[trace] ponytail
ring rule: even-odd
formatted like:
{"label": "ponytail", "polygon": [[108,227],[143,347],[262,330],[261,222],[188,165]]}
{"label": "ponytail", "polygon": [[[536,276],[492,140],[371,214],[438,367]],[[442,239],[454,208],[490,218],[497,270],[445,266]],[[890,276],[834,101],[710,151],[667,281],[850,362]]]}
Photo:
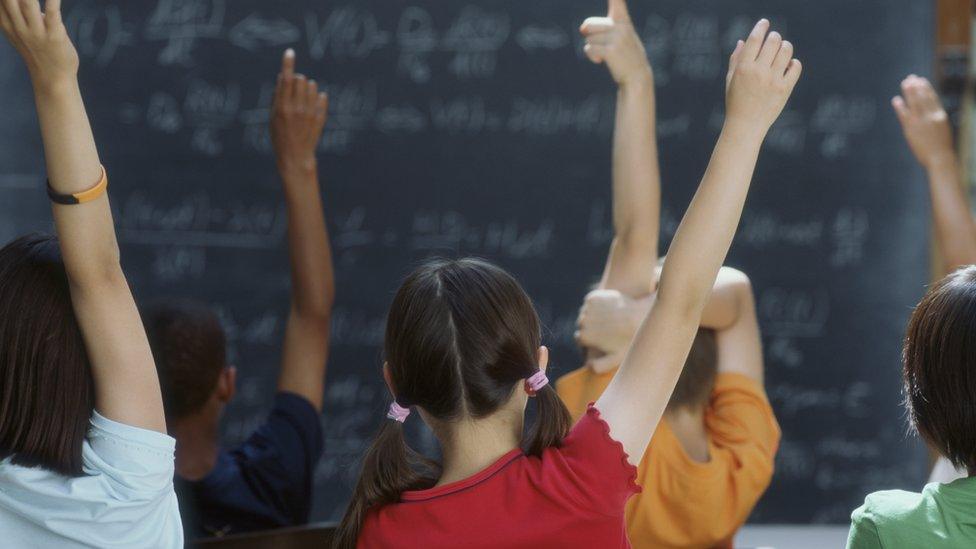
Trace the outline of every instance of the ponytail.
{"label": "ponytail", "polygon": [[546,448],[553,447],[559,447],[572,426],[570,415],[565,405],[551,384],[547,384],[536,392],[537,411],[535,420],[525,439],[524,450],[526,454],[539,457]]}
{"label": "ponytail", "polygon": [[372,506],[389,504],[398,502],[403,491],[420,488],[431,483],[431,478],[418,472],[418,470],[435,471],[437,466],[410,448],[406,442],[402,422],[386,420],[380,428],[374,440],[365,453],[359,478],[346,512],[338,528],[333,544],[334,549],[354,549],[365,517]]}

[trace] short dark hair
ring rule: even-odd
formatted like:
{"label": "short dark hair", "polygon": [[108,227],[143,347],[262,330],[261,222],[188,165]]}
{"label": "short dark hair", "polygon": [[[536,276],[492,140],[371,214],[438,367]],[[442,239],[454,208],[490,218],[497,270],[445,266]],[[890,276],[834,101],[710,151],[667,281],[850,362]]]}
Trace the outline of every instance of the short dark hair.
{"label": "short dark hair", "polygon": [[34,234],[16,239],[0,249],[0,459],[11,458],[12,463],[28,467],[40,467],[68,476],[82,476],[82,450],[94,404],[94,383],[85,345],[73,310],[68,281],[57,240],[50,236]]}
{"label": "short dark hair", "polygon": [[202,409],[213,393],[221,372],[226,366],[226,339],[224,330],[217,315],[205,304],[187,299],[154,300],[143,308],[143,319],[154,357],[161,384],[167,419],[178,420]]}
{"label": "short dark hair", "polygon": [[675,410],[683,408],[698,408],[706,406],[711,397],[717,375],[717,349],[715,331],[707,328],[699,328],[677,383],[667,406],[668,410]]}
{"label": "short dark hair", "polygon": [[958,270],[935,284],[923,298],[914,311],[908,326],[903,349],[905,400],[912,424],[920,434],[956,467],[963,467],[976,474],[976,266],[969,266]]}

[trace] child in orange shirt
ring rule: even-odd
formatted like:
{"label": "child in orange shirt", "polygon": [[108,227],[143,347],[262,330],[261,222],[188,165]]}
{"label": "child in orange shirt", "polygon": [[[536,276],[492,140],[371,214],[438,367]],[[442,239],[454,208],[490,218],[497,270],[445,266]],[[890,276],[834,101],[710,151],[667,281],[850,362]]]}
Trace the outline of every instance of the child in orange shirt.
{"label": "child in orange shirt", "polygon": [[[628,534],[633,547],[727,547],[770,482],[780,432],[762,386],[763,364],[758,324],[749,280],[743,273],[723,267],[703,313],[700,330],[665,413],[638,468],[643,492],[631,499],[627,509]],[[639,38],[630,22],[589,17],[580,29],[587,39],[586,51],[591,61],[607,64],[619,90],[613,157],[614,224],[616,233],[599,288],[588,296],[580,316],[577,340],[586,351],[587,365],[559,379],[557,390],[575,420],[605,391],[654,299],[659,223],[660,185],[655,129],[653,73]]]}

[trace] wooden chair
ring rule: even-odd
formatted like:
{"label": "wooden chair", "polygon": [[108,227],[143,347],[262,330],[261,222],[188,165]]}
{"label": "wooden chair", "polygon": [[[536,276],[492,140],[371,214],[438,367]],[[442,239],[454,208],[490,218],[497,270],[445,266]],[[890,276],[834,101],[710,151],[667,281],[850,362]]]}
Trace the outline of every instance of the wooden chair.
{"label": "wooden chair", "polygon": [[193,546],[202,549],[330,549],[337,524],[332,523],[323,523],[296,527],[207,539],[195,542]]}

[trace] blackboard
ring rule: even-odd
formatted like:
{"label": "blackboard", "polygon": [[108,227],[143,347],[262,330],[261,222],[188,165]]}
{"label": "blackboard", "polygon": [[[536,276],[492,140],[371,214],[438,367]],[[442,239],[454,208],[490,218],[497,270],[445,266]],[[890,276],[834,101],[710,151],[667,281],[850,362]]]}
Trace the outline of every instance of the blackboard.
{"label": "blackboard", "polygon": [[[271,159],[265,119],[281,49],[296,47],[300,69],[329,84],[331,117],[319,160],[339,277],[325,415],[326,454],[317,471],[316,520],[339,518],[356,472],[357,457],[384,413],[380,347],[386,309],[399,279],[424,256],[477,254],[514,271],[535,299],[546,324],[556,372],[569,372],[581,362],[571,340],[575,312],[588,285],[598,276],[610,239],[609,180],[614,88],[606,72],[583,59],[576,29],[585,16],[603,14],[606,5],[596,0],[455,2],[380,0],[352,2],[188,0],[125,2],[74,0],[65,3],[66,19],[83,58],[81,79],[111,185],[125,268],[139,298],[178,295],[201,299],[217,308],[229,332],[232,358],[240,371],[239,397],[228,410],[224,439],[237,442],[262,420],[272,397],[288,293],[282,198]],[[663,242],[669,241],[703,171],[720,125],[725,61],[733,43],[763,14],[793,40],[805,65],[804,79],[764,148],[752,193],[729,263],[747,271],[754,279],[767,359],[769,392],[784,432],[775,481],[751,519],[761,522],[843,522],[868,491],[890,487],[918,488],[925,477],[923,450],[907,433],[900,407],[899,350],[905,320],[928,278],[928,204],[921,173],[908,154],[887,103],[904,74],[930,70],[933,16],[931,3],[912,0],[792,2],[661,0],[631,6],[656,68],[664,183]],[[0,48],[0,239],[51,226],[42,186],[43,160],[26,76],[11,48]]]}

